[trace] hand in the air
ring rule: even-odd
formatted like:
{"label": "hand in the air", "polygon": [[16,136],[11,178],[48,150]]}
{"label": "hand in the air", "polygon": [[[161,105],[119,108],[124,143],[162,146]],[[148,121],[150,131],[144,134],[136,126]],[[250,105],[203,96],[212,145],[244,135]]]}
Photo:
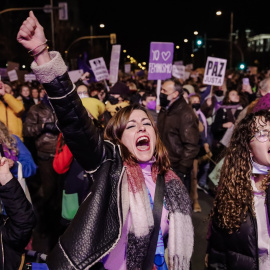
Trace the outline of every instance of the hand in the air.
{"label": "hand in the air", "polygon": [[32,50],[43,43],[46,42],[46,39],[43,28],[39,23],[32,10],[29,13],[29,17],[25,20],[20,28],[18,33],[17,36],[17,41],[23,45],[27,50]]}

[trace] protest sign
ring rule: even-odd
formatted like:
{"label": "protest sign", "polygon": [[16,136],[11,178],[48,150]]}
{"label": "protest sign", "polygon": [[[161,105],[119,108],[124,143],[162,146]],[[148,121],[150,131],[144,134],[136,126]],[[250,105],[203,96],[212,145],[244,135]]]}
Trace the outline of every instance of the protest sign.
{"label": "protest sign", "polygon": [[150,55],[148,73],[148,80],[163,80],[169,78],[171,78],[172,74],[172,64],[174,49],[174,43],[162,42],[151,42],[150,47]]}
{"label": "protest sign", "polygon": [[110,65],[110,69],[109,82],[112,84],[116,83],[118,81],[118,77],[119,65],[121,49],[121,45],[113,45],[112,47],[111,56]]}
{"label": "protest sign", "polygon": [[7,64],[7,71],[10,71],[16,69],[14,70],[19,70],[20,64],[16,62],[8,61]]}
{"label": "protest sign", "polygon": [[10,82],[17,81],[18,79],[18,75],[15,69],[14,69],[10,71],[8,71],[8,75]]}
{"label": "protest sign", "polygon": [[124,71],[126,74],[130,74],[131,72],[131,64],[130,63],[126,63],[124,66]]}
{"label": "protest sign", "polygon": [[227,60],[225,59],[218,58],[212,57],[208,57],[207,59],[207,63],[206,63],[204,76],[203,83],[207,85],[223,86],[223,83],[225,75]]}
{"label": "protest sign", "polygon": [[68,71],[69,76],[71,81],[74,83],[76,82],[80,79],[83,74],[83,69],[80,69],[76,70]]}
{"label": "protest sign", "polygon": [[108,79],[109,75],[105,62],[103,58],[104,57],[100,57],[98,58],[97,58],[90,60],[89,61],[91,67],[96,79],[96,81],[99,81]]}
{"label": "protest sign", "polygon": [[36,77],[36,75],[34,74],[28,73],[30,74],[24,74],[24,81],[27,82],[31,82],[37,80]]}
{"label": "protest sign", "polygon": [[174,64],[172,70],[172,76],[179,79],[184,79],[185,77],[185,66],[183,65],[178,65]]}

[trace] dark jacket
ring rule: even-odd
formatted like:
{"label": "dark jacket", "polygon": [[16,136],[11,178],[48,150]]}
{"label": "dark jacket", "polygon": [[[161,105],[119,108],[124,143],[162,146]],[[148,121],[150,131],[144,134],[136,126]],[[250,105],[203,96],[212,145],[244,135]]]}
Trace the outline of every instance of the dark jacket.
{"label": "dark jacket", "polygon": [[220,141],[224,135],[227,130],[227,128],[225,128],[224,129],[223,124],[229,122],[235,123],[236,120],[240,113],[243,109],[243,108],[239,103],[239,106],[233,111],[229,105],[223,105],[217,110],[214,121],[211,126],[211,131],[213,135],[213,139],[216,141]]}
{"label": "dark jacket", "polygon": [[[33,208],[31,204],[27,199],[17,179],[13,178],[13,179],[3,186],[0,186],[0,197],[4,205],[7,215],[1,215],[0,222],[1,232],[0,265],[0,269],[10,270],[19,269],[21,261],[21,257],[24,252],[24,250],[30,240],[32,234],[32,230],[36,223],[36,219],[34,213]],[[3,257],[3,253],[4,251],[4,259]]]}
{"label": "dark jacket", "polygon": [[25,110],[23,113],[22,117],[22,121],[24,122],[28,112],[31,106],[35,105],[35,103],[33,99],[29,97],[30,98],[26,98],[22,96],[21,95],[24,106]]}
{"label": "dark jacket", "polygon": [[218,228],[215,224],[215,220],[213,220],[211,230],[211,234],[209,240],[208,251],[209,255],[208,264],[209,265],[208,269],[211,270],[223,269],[238,270],[259,270],[258,253],[257,223],[255,216],[254,218],[249,210],[248,212],[247,220],[241,224],[240,230],[232,234],[227,233]]}
{"label": "dark jacket", "polygon": [[168,109],[162,108],[158,115],[157,126],[162,140],[164,144],[168,151],[170,160],[173,168],[177,169],[184,174],[188,173],[192,169],[193,161],[196,157],[199,151],[199,136],[198,119],[193,110],[186,102],[182,96],[172,104]]}
{"label": "dark jacket", "polygon": [[[47,105],[42,102],[32,106],[29,110],[24,123],[23,124],[23,137],[33,137],[35,140],[35,144],[38,156],[45,159],[49,157],[49,156],[53,157],[55,153],[56,149],[59,132],[55,124],[56,120],[55,114],[52,109]],[[45,124],[43,128],[42,127],[43,124]]]}
{"label": "dark jacket", "polygon": [[[65,138],[65,141],[75,158],[85,170],[89,172],[93,180],[98,179],[100,181],[94,181],[92,187],[93,192],[89,194],[78,210],[77,214],[51,253],[48,254],[47,263],[50,270],[58,269],[76,269],[71,265],[75,265],[79,269],[84,269],[95,264],[110,251],[120,238],[123,221],[121,202],[120,191],[122,187],[122,177],[124,170],[122,161],[118,147],[107,141],[103,141],[96,128],[92,123],[76,92],[74,90],[71,94],[62,99],[50,99],[59,120],[58,125]],[[44,83],[43,85],[50,97],[63,96],[70,92],[73,86],[66,72],[63,76],[58,77],[49,84]],[[78,243],[76,249],[69,243]],[[99,218],[103,215],[103,219]]]}

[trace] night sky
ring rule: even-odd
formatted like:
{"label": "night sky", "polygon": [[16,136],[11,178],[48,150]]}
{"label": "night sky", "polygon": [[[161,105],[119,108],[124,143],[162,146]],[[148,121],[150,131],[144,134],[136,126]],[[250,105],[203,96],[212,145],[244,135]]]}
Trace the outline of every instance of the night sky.
{"label": "night sky", "polygon": [[[207,35],[208,38],[228,38],[230,29],[230,13],[233,12],[234,16],[234,30],[244,31],[247,28],[252,30],[254,34],[266,33],[270,33],[269,16],[269,10],[259,2],[249,4],[246,0],[239,4],[234,1],[232,5],[227,1],[218,1],[216,5],[211,1],[145,1],[107,1],[97,0],[93,1],[87,0],[67,0],[69,7],[69,22],[75,26],[79,25],[82,31],[77,35],[89,35],[89,29],[92,24],[95,28],[100,23],[104,23],[106,27],[101,34],[117,33],[117,43],[131,55],[139,61],[148,61],[149,57],[150,41],[169,42],[182,46],[184,37],[190,40],[194,38],[193,31],[196,30],[202,35]],[[33,7],[37,6],[42,7],[50,4],[50,0],[0,0],[0,10],[15,7]],[[0,15],[8,20],[12,17],[13,22],[11,31],[14,33],[14,42],[16,42],[16,33],[21,22],[27,17],[26,11],[18,12]],[[46,29],[50,29],[50,16],[42,11],[36,11],[35,14],[41,21]],[[219,9],[223,11],[223,16],[217,17],[214,13]],[[53,1],[54,6],[58,6],[58,1]],[[0,22],[3,23],[3,18]],[[3,29],[3,24],[0,29]]]}

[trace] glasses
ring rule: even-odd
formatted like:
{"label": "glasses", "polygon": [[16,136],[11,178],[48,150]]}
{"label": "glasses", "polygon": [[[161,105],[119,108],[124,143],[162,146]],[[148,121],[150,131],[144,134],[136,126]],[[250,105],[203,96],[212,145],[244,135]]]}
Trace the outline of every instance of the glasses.
{"label": "glasses", "polygon": [[266,130],[262,130],[257,132],[254,134],[254,137],[260,142],[267,142],[265,141],[269,140],[270,136],[270,131]]}

